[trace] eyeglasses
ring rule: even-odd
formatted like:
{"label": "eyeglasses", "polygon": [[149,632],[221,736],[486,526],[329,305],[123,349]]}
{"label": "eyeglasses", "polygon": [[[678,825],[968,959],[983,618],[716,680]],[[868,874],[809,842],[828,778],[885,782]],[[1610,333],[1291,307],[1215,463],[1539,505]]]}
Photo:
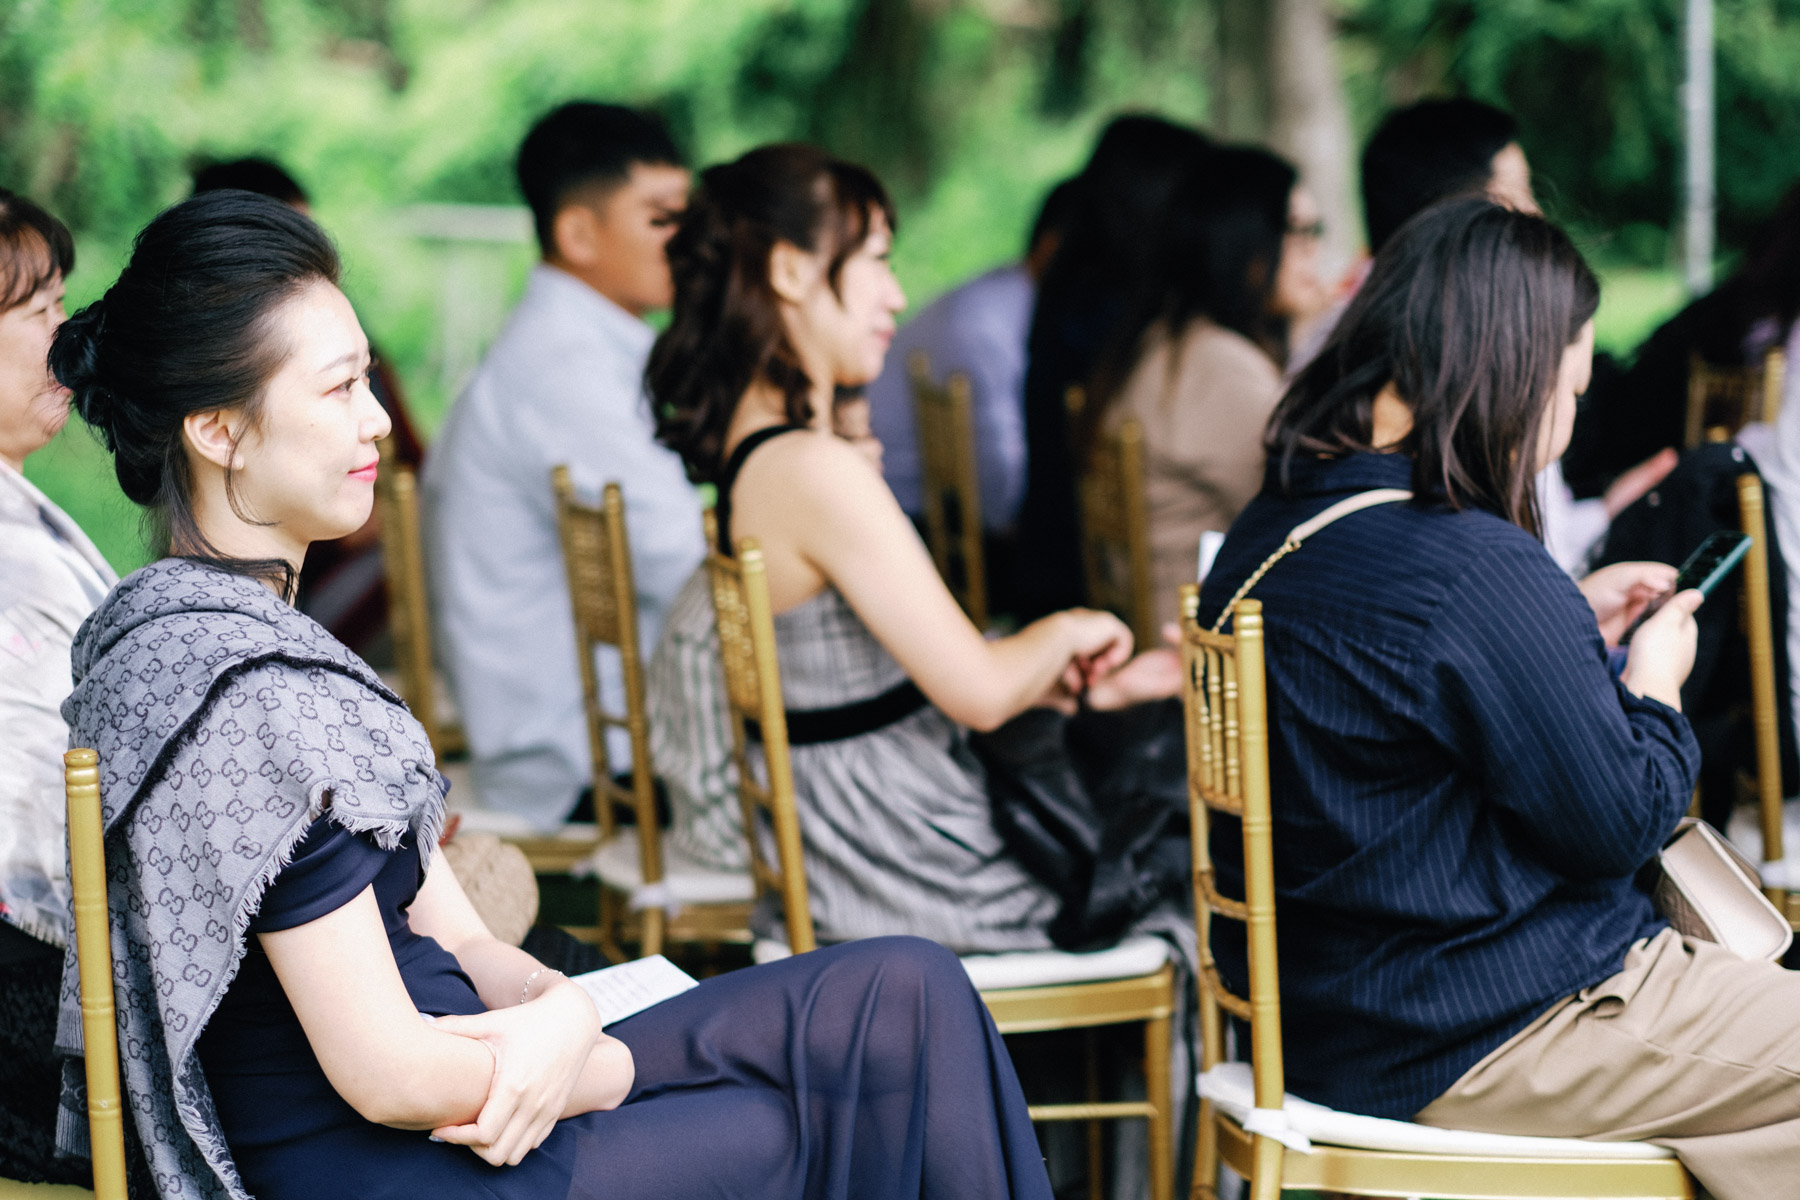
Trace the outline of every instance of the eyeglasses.
{"label": "eyeglasses", "polygon": [[1298,224],[1290,221],[1286,227],[1286,233],[1291,236],[1308,238],[1314,240],[1319,240],[1324,237],[1326,230],[1326,225],[1323,219],[1317,219],[1307,224]]}

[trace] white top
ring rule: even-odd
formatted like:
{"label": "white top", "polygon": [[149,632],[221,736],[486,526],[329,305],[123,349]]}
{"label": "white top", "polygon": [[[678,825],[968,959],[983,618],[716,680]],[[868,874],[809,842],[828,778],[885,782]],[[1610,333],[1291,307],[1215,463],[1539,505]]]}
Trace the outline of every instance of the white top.
{"label": "white top", "polygon": [[117,581],[116,574],[77,525],[29,481],[8,465],[0,462],[0,917],[28,934],[59,946],[66,944],[70,901],[66,877],[65,816],[62,757],[70,739],[60,708],[72,689],[70,651],[79,627]]}
{"label": "white top", "polygon": [[[608,481],[624,490],[643,645],[654,645],[668,604],[705,554],[699,504],[677,455],[657,443],[642,377],[655,331],[564,271],[542,264],[533,269],[524,296],[450,414],[425,463],[423,482],[426,552],[437,646],[470,741],[472,786],[483,806],[516,812],[543,829],[558,823],[592,777],[573,627],[550,480],[552,466],[568,464],[577,490],[595,497]],[[624,711],[616,660],[601,658],[603,690],[615,711]],[[622,736],[609,744],[615,772],[629,767],[629,749]]]}
{"label": "white top", "polygon": [[994,269],[938,298],[901,327],[891,346],[883,372],[868,388],[873,432],[883,445],[885,478],[905,512],[916,515],[923,513],[922,474],[909,380],[909,359],[916,349],[928,353],[933,378],[941,383],[951,372],[964,372],[970,379],[977,470],[984,528],[1006,530],[1015,523],[1025,487],[1025,436],[1023,406],[1027,343],[1036,287],[1023,265]]}

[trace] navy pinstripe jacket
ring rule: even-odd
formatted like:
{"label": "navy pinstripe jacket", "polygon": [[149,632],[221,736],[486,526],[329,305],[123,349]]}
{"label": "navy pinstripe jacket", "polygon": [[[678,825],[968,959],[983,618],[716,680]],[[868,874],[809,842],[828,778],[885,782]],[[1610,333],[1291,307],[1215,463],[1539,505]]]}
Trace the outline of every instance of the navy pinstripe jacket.
{"label": "navy pinstripe jacket", "polygon": [[[1270,571],[1250,594],[1265,603],[1284,1040],[1289,1091],[1347,1111],[1407,1119],[1557,1000],[1618,972],[1630,945],[1663,926],[1634,878],[1688,808],[1700,760],[1687,719],[1658,702],[1633,696],[1612,676],[1592,612],[1576,587],[1532,536],[1491,513],[1398,503],[1361,511],[1331,525]],[[1286,492],[1271,467],[1262,492],[1235,522],[1202,591],[1205,624],[1292,527],[1354,491],[1411,485],[1409,457],[1367,454],[1294,462]],[[1242,846],[1236,821],[1214,824],[1212,849],[1226,893],[1241,895]],[[1227,980],[1245,987],[1243,927],[1218,921],[1213,946]]]}

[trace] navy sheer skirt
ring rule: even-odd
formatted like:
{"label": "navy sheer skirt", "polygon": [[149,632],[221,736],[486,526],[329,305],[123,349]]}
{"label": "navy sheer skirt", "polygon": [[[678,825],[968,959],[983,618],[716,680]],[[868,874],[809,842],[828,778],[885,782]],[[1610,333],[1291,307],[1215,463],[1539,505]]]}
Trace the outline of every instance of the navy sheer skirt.
{"label": "navy sheer skirt", "polygon": [[636,1066],[635,1086],[620,1108],[566,1120],[518,1167],[490,1167],[465,1147],[431,1142],[426,1135],[360,1122],[278,1153],[239,1157],[247,1185],[260,1200],[313,1195],[318,1170],[329,1170],[338,1195],[361,1198],[568,1197],[572,1200],[778,1200],[896,1200],[1009,1197],[1049,1200],[1050,1184],[1010,1060],[990,1017],[955,956],[932,942],[900,937],[858,941],[719,976],[607,1030],[630,1046]]}

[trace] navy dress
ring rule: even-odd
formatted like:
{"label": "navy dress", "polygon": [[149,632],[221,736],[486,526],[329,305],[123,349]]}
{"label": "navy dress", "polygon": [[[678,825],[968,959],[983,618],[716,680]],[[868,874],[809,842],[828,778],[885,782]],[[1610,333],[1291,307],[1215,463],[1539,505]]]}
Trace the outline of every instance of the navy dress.
{"label": "navy dress", "polygon": [[[365,1121],[330,1087],[256,937],[250,936],[241,968],[199,1042],[199,1055],[233,1155],[247,1189],[260,1200],[318,1197],[546,1198],[777,1197],[1050,1197],[1048,1180],[1010,1061],[985,1009],[954,955],[920,938],[871,938],[720,976],[606,1030],[632,1049],[635,1085],[619,1109],[563,1120],[545,1142],[516,1167],[491,1167],[465,1148]],[[483,1011],[475,989],[449,952],[409,928],[406,912],[423,878],[419,853],[409,840],[393,853],[321,820],[264,897],[251,934],[296,927],[341,907],[372,883],[403,981],[417,1009],[435,1015]]]}

